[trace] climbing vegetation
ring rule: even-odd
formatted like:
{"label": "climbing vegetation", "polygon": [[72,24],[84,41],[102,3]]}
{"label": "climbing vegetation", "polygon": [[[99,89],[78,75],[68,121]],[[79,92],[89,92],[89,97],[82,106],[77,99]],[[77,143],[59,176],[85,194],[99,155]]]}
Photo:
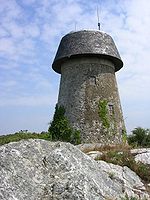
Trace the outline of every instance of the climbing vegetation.
{"label": "climbing vegetation", "polygon": [[65,115],[65,108],[62,106],[60,106],[56,105],[55,110],[54,116],[52,122],[51,122],[48,130],[49,136],[52,141],[62,141],[69,142],[73,144],[77,144],[81,143],[80,138],[80,132],[77,130],[73,130],[73,129],[70,125],[68,120]]}
{"label": "climbing vegetation", "polygon": [[98,111],[99,117],[100,117],[102,121],[103,127],[108,129],[110,126],[109,117],[108,119],[108,114],[107,101],[105,100],[100,100],[98,106],[99,110]]}

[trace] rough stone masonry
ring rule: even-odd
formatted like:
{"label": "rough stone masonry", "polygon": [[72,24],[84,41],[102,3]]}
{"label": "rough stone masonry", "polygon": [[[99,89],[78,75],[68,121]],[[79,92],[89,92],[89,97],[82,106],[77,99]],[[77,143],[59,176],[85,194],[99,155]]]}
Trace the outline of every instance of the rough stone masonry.
{"label": "rough stone masonry", "polygon": [[98,142],[103,143],[122,143],[123,137],[125,133],[125,127],[121,107],[115,73],[123,67],[123,63],[113,40],[108,34],[99,31],[83,30],[82,31],[72,32],[64,36],[61,41],[55,58],[52,67],[56,72],[61,74],[60,91],[59,90],[58,105],[60,106],[64,106],[66,112],[66,116],[73,127],[81,132],[81,143],[88,143]]}

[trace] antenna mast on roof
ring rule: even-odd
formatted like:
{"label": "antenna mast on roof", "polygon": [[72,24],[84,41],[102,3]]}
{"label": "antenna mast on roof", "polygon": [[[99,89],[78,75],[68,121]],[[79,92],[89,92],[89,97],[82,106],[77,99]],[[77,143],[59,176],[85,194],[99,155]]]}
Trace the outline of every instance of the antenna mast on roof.
{"label": "antenna mast on roof", "polygon": [[97,5],[97,12],[98,24],[98,30],[100,30],[100,24],[99,13],[99,9]]}

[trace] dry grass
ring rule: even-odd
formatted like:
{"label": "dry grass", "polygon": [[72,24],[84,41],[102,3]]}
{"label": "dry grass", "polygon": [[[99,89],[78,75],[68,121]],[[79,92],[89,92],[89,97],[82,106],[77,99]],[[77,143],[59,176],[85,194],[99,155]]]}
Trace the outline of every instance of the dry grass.
{"label": "dry grass", "polygon": [[105,144],[103,145],[99,143],[93,143],[88,144],[81,144],[76,146],[82,151],[82,152],[87,153],[91,151],[96,151],[105,152],[113,150],[118,151],[129,151],[132,147],[127,144],[123,144],[109,145],[105,145]]}

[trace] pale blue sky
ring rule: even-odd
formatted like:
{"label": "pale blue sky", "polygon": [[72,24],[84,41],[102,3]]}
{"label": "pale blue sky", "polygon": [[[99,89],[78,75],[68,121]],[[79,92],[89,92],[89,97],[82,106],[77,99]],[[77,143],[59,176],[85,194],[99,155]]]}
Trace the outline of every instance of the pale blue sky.
{"label": "pale blue sky", "polygon": [[97,29],[97,18],[96,7],[99,6],[101,23],[101,30],[106,32],[112,36],[117,46],[124,63],[124,68],[117,72],[117,78],[121,101],[126,125],[128,132],[137,126],[141,126],[145,128],[150,128],[150,94],[149,90],[150,84],[150,69],[149,65],[150,53],[150,0],[55,0],[0,0],[0,134],[12,133],[20,130],[26,129],[32,131],[40,132],[48,129],[48,124],[52,118],[58,94],[60,75],[56,74],[51,68],[52,63],[59,43],[62,36],[75,29],[75,23],[77,30],[84,29]]}

